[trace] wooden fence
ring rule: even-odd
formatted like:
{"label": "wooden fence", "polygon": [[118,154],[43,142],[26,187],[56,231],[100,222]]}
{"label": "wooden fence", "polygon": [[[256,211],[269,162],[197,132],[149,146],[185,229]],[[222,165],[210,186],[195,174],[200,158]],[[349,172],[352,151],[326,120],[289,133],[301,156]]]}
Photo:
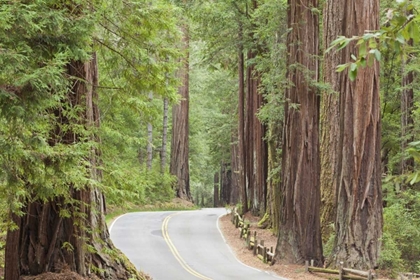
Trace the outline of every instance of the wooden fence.
{"label": "wooden fence", "polygon": [[309,261],[305,262],[306,271],[309,272],[315,272],[327,274],[333,274],[338,275],[338,279],[341,280],[345,279],[356,280],[373,280],[376,276],[375,272],[371,270],[365,271],[358,270],[354,269],[346,268],[343,267],[343,263],[340,263],[340,266],[338,270],[328,269],[316,267],[314,267],[313,260],[311,260],[311,264],[309,267]]}
{"label": "wooden fence", "polygon": [[[264,240],[257,240],[257,231],[251,233],[249,224],[245,223],[244,217],[237,213],[235,207],[231,212],[231,221],[240,232],[239,237],[245,240],[248,249],[253,251],[254,256],[256,256],[265,263],[273,265],[275,261],[274,257],[275,255],[273,248],[274,247],[268,248],[264,245]],[[306,272],[329,274],[337,275],[337,279],[341,280],[345,279],[354,280],[371,280],[375,278],[376,274],[374,270],[362,271],[348,268],[344,268],[342,262],[339,269],[337,270],[315,267],[312,259],[309,266],[309,261],[305,262]],[[408,273],[400,273],[399,275],[401,280],[412,280],[416,278],[420,278],[420,274]]]}
{"label": "wooden fence", "polygon": [[250,225],[245,223],[243,216],[237,213],[236,209],[233,209],[232,214],[232,222],[239,231],[240,233],[239,238],[244,239],[249,250],[253,250],[253,254],[265,263],[269,263],[270,265],[274,265],[274,252],[273,247],[267,248],[264,244],[264,240],[257,240],[257,233],[255,230],[253,235],[249,228]]}
{"label": "wooden fence", "polygon": [[412,273],[399,273],[399,279],[404,280],[409,280],[418,279],[420,278],[420,274]]}

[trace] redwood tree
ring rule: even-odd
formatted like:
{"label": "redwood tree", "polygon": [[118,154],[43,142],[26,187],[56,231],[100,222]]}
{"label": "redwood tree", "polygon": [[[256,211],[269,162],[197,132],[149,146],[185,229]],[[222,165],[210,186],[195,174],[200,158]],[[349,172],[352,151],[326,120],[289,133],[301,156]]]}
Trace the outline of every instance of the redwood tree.
{"label": "redwood tree", "polygon": [[289,0],[288,21],[288,26],[291,30],[287,37],[288,57],[288,69],[287,78],[290,84],[286,91],[285,118],[283,138],[283,145],[280,220],[278,240],[276,252],[278,258],[301,264],[305,260],[314,259],[317,264],[321,264],[323,260],[319,213],[320,209],[319,162],[319,96],[317,90],[314,86],[314,82],[318,81],[319,65],[317,57],[319,49],[318,36],[318,14],[312,11],[311,7],[318,7],[318,0]]}
{"label": "redwood tree", "polygon": [[178,178],[174,188],[177,197],[190,201],[192,201],[190,190],[189,169],[189,37],[187,24],[182,25],[183,37],[181,49],[183,53],[182,65],[178,71],[178,75],[182,83],[178,90],[178,92],[181,97],[180,103],[172,107],[172,133],[171,150],[170,173]]}
{"label": "redwood tree", "polygon": [[[340,75],[336,87],[340,94],[339,101],[339,128],[338,143],[336,184],[337,188],[337,216],[335,225],[336,237],[333,255],[333,261],[335,265],[343,261],[347,267],[366,268],[373,268],[377,265],[378,261],[382,230],[382,203],[381,180],[380,124],[379,81],[379,65],[376,61],[372,67],[360,68],[354,82],[344,75]],[[333,1],[326,2],[326,13],[327,17],[324,23],[326,30],[338,29],[337,33],[349,37],[363,35],[366,30],[377,30],[379,26],[379,0],[347,0]],[[347,63],[351,55],[357,53],[355,44],[350,44],[337,58],[336,63]]]}
{"label": "redwood tree", "polygon": [[[24,174],[22,180],[26,182],[29,197],[22,202],[21,215],[11,213],[11,219],[18,228],[14,230],[9,230],[7,234],[5,260],[5,280],[15,280],[24,275],[36,275],[46,272],[58,272],[65,268],[84,276],[92,274],[96,274],[104,279],[127,279],[136,273],[134,269],[130,272],[126,269],[126,264],[109,255],[110,250],[117,252],[111,241],[105,222],[105,202],[103,194],[93,185],[87,184],[81,186],[75,182],[70,182],[65,186],[53,186],[57,188],[67,190],[63,194],[50,196],[46,198],[37,192],[39,188],[36,183],[32,183],[30,172]],[[53,113],[57,120],[54,130],[50,132],[49,146],[54,147],[62,145],[75,146],[86,140],[86,135],[67,127],[75,128],[79,125],[84,126],[91,130],[99,125],[99,111],[97,105],[97,97],[98,74],[95,54],[90,61],[75,60],[68,63],[65,73],[70,83],[70,87],[67,94],[60,107],[56,108]],[[78,164],[86,166],[86,175],[91,181],[100,180],[101,172],[97,168],[99,164],[97,150],[93,147],[91,152],[85,156],[89,163],[83,163],[82,158]],[[71,155],[49,154],[41,155],[42,163],[46,170],[54,169],[59,171]],[[62,108],[70,108],[75,109],[80,113],[74,118],[67,115],[68,111]],[[87,133],[92,141],[100,141],[95,135]],[[19,90],[13,93],[22,96],[31,92],[24,93]]]}

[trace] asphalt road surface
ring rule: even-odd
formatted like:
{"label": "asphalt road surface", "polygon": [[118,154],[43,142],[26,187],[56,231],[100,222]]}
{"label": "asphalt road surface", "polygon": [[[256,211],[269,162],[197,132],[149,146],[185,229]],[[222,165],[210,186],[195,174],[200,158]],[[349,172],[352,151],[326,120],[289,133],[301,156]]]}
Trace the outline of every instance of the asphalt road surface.
{"label": "asphalt road surface", "polygon": [[253,280],[283,279],[273,274],[255,269],[245,265],[237,260],[223,238],[217,225],[218,217],[226,213],[226,209],[219,208],[217,209],[206,209],[194,211],[168,212],[139,212],[126,214],[116,219],[110,228],[111,238],[114,243],[131,261],[138,269],[147,273],[156,280],[187,280],[191,279],[216,280],[232,279]]}

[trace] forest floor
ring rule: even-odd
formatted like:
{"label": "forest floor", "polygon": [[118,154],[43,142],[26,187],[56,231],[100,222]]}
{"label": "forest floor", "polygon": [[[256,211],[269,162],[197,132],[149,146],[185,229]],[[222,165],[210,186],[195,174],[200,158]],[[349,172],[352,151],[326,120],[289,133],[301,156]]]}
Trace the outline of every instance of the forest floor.
{"label": "forest floor", "polygon": [[[244,240],[239,238],[239,231],[231,221],[231,215],[224,215],[219,220],[219,227],[227,243],[230,247],[238,260],[247,265],[264,271],[268,271],[276,273],[278,276],[292,280],[310,280],[333,279],[332,274],[310,273],[305,271],[305,266],[278,262],[271,266],[262,262],[262,261],[253,255],[253,251],[248,249]],[[257,233],[257,240],[264,240],[264,245],[268,248],[272,247],[275,249],[277,242],[277,238],[270,229],[261,229],[257,227],[259,218],[254,216],[249,213],[245,213],[245,221],[250,223],[250,230],[253,235],[255,230]],[[377,271],[378,275],[377,280],[384,280],[391,279],[386,276],[386,272]]]}

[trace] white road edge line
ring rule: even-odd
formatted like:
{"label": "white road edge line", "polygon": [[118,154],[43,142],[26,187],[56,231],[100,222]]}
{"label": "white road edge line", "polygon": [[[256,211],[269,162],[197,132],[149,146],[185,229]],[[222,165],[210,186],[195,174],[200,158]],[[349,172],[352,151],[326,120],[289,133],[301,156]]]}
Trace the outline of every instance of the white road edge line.
{"label": "white road edge line", "polygon": [[257,271],[266,273],[270,275],[279,279],[285,280],[289,280],[287,278],[283,278],[271,273],[267,271],[263,271],[253,267],[246,264],[245,264],[238,259],[236,255],[228,244],[225,238],[224,237],[222,232],[219,226],[219,219],[223,216],[228,215],[226,214],[220,214],[216,222],[216,226],[224,242],[230,251],[238,262],[243,265],[247,267]]}
{"label": "white road edge line", "polygon": [[109,228],[109,233],[111,236],[111,232],[114,225],[117,220],[126,215],[130,213],[126,213],[124,214],[119,216],[115,219],[114,220]]}

